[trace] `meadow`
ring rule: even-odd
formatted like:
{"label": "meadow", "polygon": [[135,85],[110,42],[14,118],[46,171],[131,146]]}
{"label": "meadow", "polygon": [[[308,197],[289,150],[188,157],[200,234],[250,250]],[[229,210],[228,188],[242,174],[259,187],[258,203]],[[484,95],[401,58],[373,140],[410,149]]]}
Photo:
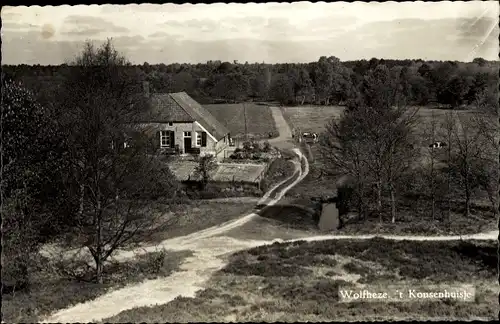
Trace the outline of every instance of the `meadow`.
{"label": "meadow", "polygon": [[[436,217],[432,218],[429,211],[429,201],[415,198],[401,199],[397,208],[398,214],[397,223],[391,224],[389,214],[383,216],[384,222],[383,227],[376,217],[357,222],[353,214],[346,215],[347,220],[339,233],[346,234],[386,233],[397,234],[417,233],[422,234],[457,234],[474,233],[496,229],[496,218],[493,212],[491,204],[485,192],[477,191],[472,199],[471,210],[471,216],[465,218],[461,192],[452,190],[452,204],[450,208],[450,222],[446,222],[447,207],[441,206],[438,210]],[[310,230],[314,230],[314,220],[311,224],[311,217],[317,220],[321,209],[316,199],[323,199],[335,196],[337,187],[337,178],[327,176],[321,171],[322,165],[320,148],[318,144],[311,144],[312,158],[307,155],[310,162],[310,172],[303,181],[289,191],[279,205],[284,206],[302,206],[302,209],[294,208],[294,213],[302,214],[302,220],[297,216],[293,222],[289,219],[279,217],[279,213],[268,214],[272,219],[283,223],[296,229],[301,229],[305,223]],[[283,110],[285,117],[292,127],[300,125],[302,131],[316,131],[320,133],[326,122],[332,118],[339,118],[343,112],[343,107],[285,107]],[[442,125],[446,120],[447,110],[427,107],[418,107],[418,121],[415,128],[417,145],[421,146],[422,158],[416,160],[416,166],[423,165],[428,159],[430,140],[426,134],[429,130],[432,119],[436,122],[436,140],[447,141]],[[473,115],[473,111],[467,110],[454,111],[461,121],[465,121]],[[442,150],[436,158],[442,160],[446,152]],[[315,212],[305,213],[304,208]],[[308,151],[303,147],[305,154]]]}
{"label": "meadow", "polygon": [[233,138],[238,139],[244,138],[245,134],[245,109],[246,111],[247,132],[250,137],[257,139],[264,139],[269,138],[269,133],[272,133],[274,138],[278,136],[278,132],[270,110],[267,105],[259,105],[252,103],[240,103],[238,104],[214,104],[204,105],[212,114],[216,118],[222,123],[227,126]]}
{"label": "meadow", "polygon": [[295,107],[283,107],[282,109],[285,119],[292,129],[300,129],[301,132],[313,132],[320,133],[324,131],[325,124],[333,117],[338,118],[341,116],[345,108],[340,106],[299,106]]}
{"label": "meadow", "polygon": [[[391,241],[380,239],[362,241],[331,241],[280,243],[239,252],[230,256],[228,264],[211,278],[203,290],[193,298],[179,297],[168,304],[131,309],[104,320],[102,322],[189,322],[198,321],[237,322],[241,321],[294,322],[396,320],[435,320],[439,319],[454,320],[492,320],[496,318],[498,295],[493,288],[496,280],[496,242],[429,242]],[[413,289],[420,287],[438,287],[442,290],[448,285],[467,285],[474,285],[475,291],[472,301],[445,299],[438,300],[420,299],[401,301],[360,301],[348,303],[339,301],[339,288],[358,290],[366,285],[377,288],[381,292],[394,293],[392,285]]]}
{"label": "meadow", "polygon": [[[38,256],[30,265],[30,279],[32,286],[29,290],[21,291],[3,296],[2,311],[2,321],[13,323],[26,322],[39,322],[41,317],[48,315],[56,310],[65,308],[71,305],[91,300],[108,292],[129,285],[139,283],[144,280],[165,277],[176,271],[185,258],[191,255],[190,251],[181,251],[177,252],[161,250],[157,252],[148,253],[126,262],[112,262],[105,264],[106,275],[104,279],[104,284],[98,284],[91,281],[92,272],[80,274],[82,278],[74,278],[70,272],[71,266],[67,267],[43,256]],[[181,203],[168,205],[169,209],[162,215],[160,220],[162,224],[144,237],[142,244],[157,244],[164,240],[185,235],[224,223],[250,213],[256,205],[254,201],[231,200],[227,201],[213,200],[186,200]],[[74,265],[71,261],[67,265]]]}
{"label": "meadow", "polygon": [[[259,181],[259,177],[266,168],[265,164],[242,164],[232,163],[234,164],[225,163],[217,165],[217,169],[213,170],[211,174],[211,180],[218,182],[229,182],[233,181],[238,182],[242,182],[255,183]],[[180,181],[185,181],[189,179],[195,179],[194,172],[195,174],[195,169],[198,163],[194,161],[174,161],[168,164],[176,177]]]}

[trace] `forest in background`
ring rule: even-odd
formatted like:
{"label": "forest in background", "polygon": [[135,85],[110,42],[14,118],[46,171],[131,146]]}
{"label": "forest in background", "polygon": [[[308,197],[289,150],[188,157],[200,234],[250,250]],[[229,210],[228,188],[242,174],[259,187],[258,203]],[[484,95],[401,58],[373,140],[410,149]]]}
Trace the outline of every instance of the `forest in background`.
{"label": "forest in background", "polygon": [[[203,104],[218,103],[233,103],[249,101],[276,101],[285,105],[348,105],[356,101],[363,82],[372,75],[377,66],[384,67],[380,71],[391,78],[394,88],[406,94],[406,104],[423,106],[428,105],[436,105],[454,108],[471,105],[480,93],[490,104],[497,105],[498,78],[499,63],[478,58],[469,63],[451,61],[395,60],[373,59],[342,62],[334,56],[322,56],[317,62],[305,63],[285,63],[275,64],[210,61],[197,64],[149,64],[135,65],[129,64],[123,68],[139,82],[149,81],[151,93],[177,92],[184,91]],[[26,65],[3,65],[3,72],[13,79],[20,82],[35,93],[44,93],[45,100],[50,100],[50,93],[56,93],[64,80],[63,76],[71,66],[64,64],[56,66]]]}

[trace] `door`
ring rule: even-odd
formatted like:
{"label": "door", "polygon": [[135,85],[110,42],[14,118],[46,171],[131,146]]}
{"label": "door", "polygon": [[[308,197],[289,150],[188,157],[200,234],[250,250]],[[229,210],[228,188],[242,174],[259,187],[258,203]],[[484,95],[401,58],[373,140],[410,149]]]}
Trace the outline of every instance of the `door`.
{"label": "door", "polygon": [[189,153],[190,152],[192,148],[192,144],[191,137],[185,137],[184,140],[184,151],[185,153]]}

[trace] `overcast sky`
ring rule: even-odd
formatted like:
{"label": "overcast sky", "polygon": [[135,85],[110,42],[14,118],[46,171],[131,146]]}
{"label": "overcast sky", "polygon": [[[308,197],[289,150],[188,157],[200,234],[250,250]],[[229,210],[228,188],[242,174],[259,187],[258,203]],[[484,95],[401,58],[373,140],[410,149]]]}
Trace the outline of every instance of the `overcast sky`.
{"label": "overcast sky", "polygon": [[110,36],[114,39],[115,47],[124,53],[132,63],[166,63],[181,62],[196,63],[211,60],[250,62],[314,62],[321,56],[336,56],[342,60],[367,59],[374,57],[396,59],[417,58],[433,60],[453,60],[468,61],[476,57],[497,61],[499,52],[498,29],[499,4],[495,1],[474,2],[455,2],[319,3],[297,2],[293,3],[182,5],[167,4],[163,5],[141,4],[120,5],[3,7],[1,12],[2,24],[2,48],[3,64],[60,64],[71,59],[82,47],[82,43],[87,39],[101,42]]}

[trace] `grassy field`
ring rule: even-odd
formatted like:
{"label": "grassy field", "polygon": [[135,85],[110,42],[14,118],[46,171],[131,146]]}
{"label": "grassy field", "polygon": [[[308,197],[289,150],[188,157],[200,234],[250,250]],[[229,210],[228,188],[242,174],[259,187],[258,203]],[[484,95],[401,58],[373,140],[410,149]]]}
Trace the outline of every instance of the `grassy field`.
{"label": "grassy field", "polygon": [[[227,163],[218,165],[216,169],[211,174],[211,179],[214,181],[226,182],[230,181],[257,182],[260,174],[262,173],[266,166],[263,164],[256,164],[255,161],[252,165],[248,164]],[[194,178],[194,173],[198,163],[194,161],[172,161],[169,165],[170,168],[179,181],[185,181],[189,179],[189,177]]]}
{"label": "grassy field", "polygon": [[285,119],[289,124],[292,129],[299,128],[303,132],[314,132],[321,133],[324,129],[325,124],[333,117],[339,118],[344,110],[344,107],[336,106],[301,106],[299,107],[283,107],[283,114]]}
{"label": "grassy field", "polygon": [[[428,211],[430,202],[423,200],[401,200],[398,206],[398,216],[396,224],[390,224],[390,215],[384,215],[384,225],[380,226],[378,218],[358,221],[353,218],[344,224],[344,228],[339,231],[344,234],[358,234],[378,233],[405,234],[409,233],[428,234],[461,234],[481,232],[496,229],[496,219],[493,214],[492,207],[486,196],[478,193],[474,198],[471,210],[472,216],[466,219],[463,215],[463,203],[455,200],[451,207],[451,218],[449,223],[447,219],[447,208],[440,208],[436,219],[431,218]],[[282,201],[281,205],[297,205],[296,200],[305,208],[311,210],[316,210],[312,217],[319,218],[319,205],[312,199],[319,198],[326,198],[335,196],[336,188],[336,179],[327,177],[320,172],[321,162],[321,156],[318,144],[312,144],[311,148],[314,158],[310,163],[310,173],[304,180],[286,194],[286,199]],[[340,109],[333,107],[286,107],[285,112],[290,123],[298,125],[306,125],[308,130],[321,128],[327,119],[340,114]],[[433,117],[439,123],[444,122],[447,111],[442,109],[433,109],[425,107],[420,107],[418,113],[420,120],[416,131],[421,132],[428,126]],[[286,222],[295,228],[301,228],[305,224],[310,225],[311,214],[295,209],[296,214],[303,213],[302,222],[298,216],[294,218],[294,223]],[[471,111],[458,111],[457,114],[464,116],[470,115]],[[276,214],[269,214],[276,220],[284,222]],[[423,152],[427,147],[422,138]],[[442,137],[435,140],[444,140]]]}
{"label": "grassy field", "polygon": [[[323,131],[326,123],[332,118],[340,118],[346,107],[336,106],[300,106],[298,107],[284,107],[283,112],[284,116],[291,128],[299,128],[303,132],[315,132],[319,133]],[[411,107],[414,108],[418,108],[419,123],[417,126],[417,130],[421,131],[427,127],[434,117],[438,124],[445,121],[447,111],[450,110],[426,107]],[[466,117],[473,114],[471,110],[459,110],[455,112],[460,116]],[[435,139],[439,141],[443,139]]]}
{"label": "grassy field", "polygon": [[166,226],[162,226],[154,233],[148,237],[148,243],[158,243],[166,239],[185,235],[199,231],[237,218],[245,215],[251,212],[255,206],[255,203],[251,201],[226,201],[222,202],[219,200],[214,201],[208,200],[194,200],[179,204],[171,207],[171,211],[163,216]]}
{"label": "grassy field", "polygon": [[[111,263],[105,266],[105,273],[104,284],[98,284],[87,281],[72,279],[64,275],[54,267],[51,261],[41,256],[36,262],[37,266],[33,266],[30,277],[31,285],[30,290],[2,295],[2,321],[13,323],[37,323],[42,317],[50,315],[54,311],[61,309],[86,301],[94,299],[112,290],[120,288],[128,284],[138,283],[144,280],[165,277],[176,271],[184,259],[192,255],[191,251],[170,252],[161,251],[141,255],[134,261],[118,263]],[[91,273],[86,274],[89,278]]]}
{"label": "grassy field", "polygon": [[245,134],[245,121],[244,106],[245,104],[246,109],[247,133],[256,139],[265,138],[269,138],[269,132],[273,133],[273,137],[278,137],[278,132],[269,107],[265,105],[259,105],[252,103],[243,104],[218,104],[204,105],[212,114],[216,118],[228,127],[233,138],[243,138]]}
{"label": "grassy field", "polygon": [[[423,199],[400,199],[397,208],[397,220],[395,224],[390,223],[390,216],[388,212],[383,215],[383,224],[381,225],[378,217],[373,216],[363,220],[357,220],[352,213],[342,217],[345,221],[344,225],[337,233],[342,234],[406,234],[410,233],[431,235],[436,234],[470,234],[497,229],[497,221],[489,200],[479,194],[472,200],[471,209],[471,216],[467,218],[464,215],[464,206],[463,201],[454,200],[451,205],[450,223],[447,219],[447,206],[441,204],[437,211],[436,218],[432,218],[429,212],[430,201]],[[318,198],[328,198],[336,195],[336,179],[322,175],[319,169],[321,162],[318,158],[319,154],[318,147],[313,144],[312,149],[315,159],[314,163],[310,163],[310,173],[298,184],[288,192],[280,203],[281,206],[300,206],[304,208],[294,208],[295,218],[279,218],[279,213],[269,213],[269,217],[297,229],[303,229],[305,225],[309,230],[314,230],[321,211],[321,205],[317,203]],[[307,212],[303,210],[311,210],[315,212]],[[385,208],[386,212],[391,208]]]}
{"label": "grassy field", "polygon": [[[494,320],[497,315],[498,295],[495,288],[497,269],[496,242],[487,243],[473,242],[430,242],[392,241],[375,239],[364,241],[339,241],[299,242],[288,244],[275,244],[240,252],[231,256],[228,264],[206,284],[206,289],[198,293],[195,298],[180,297],[165,305],[132,309],[103,320],[103,322],[201,322],[278,321],[289,322],[308,321],[429,320],[433,319],[460,320],[469,320],[473,319]],[[472,284],[475,288],[474,300],[470,302],[449,299],[439,300],[417,299],[401,302],[362,301],[347,303],[339,302],[339,288],[359,290],[365,285],[378,288],[378,292],[397,293],[389,285],[396,285],[411,289],[433,285],[441,285],[440,291],[444,289],[443,285],[459,285]]]}
{"label": "grassy field", "polygon": [[[37,322],[40,317],[48,315],[53,311],[95,298],[113,289],[117,289],[126,285],[140,282],[145,279],[152,279],[168,275],[177,269],[182,260],[191,255],[190,251],[180,253],[176,252],[161,253],[155,252],[140,256],[132,262],[107,264],[106,269],[105,283],[101,285],[86,281],[73,280],[57,271],[55,267],[51,266],[51,261],[41,256],[31,271],[31,286],[30,290],[3,296],[2,318],[6,322]],[[160,224],[153,234],[144,238],[144,243],[154,244],[173,237],[182,236],[220,224],[250,213],[255,205],[255,201],[221,201],[199,200],[170,206],[170,211],[165,214],[160,221],[167,225]]]}
{"label": "grassy field", "polygon": [[278,158],[272,161],[266,173],[265,180],[261,184],[262,190],[267,191],[280,182],[293,175],[294,169],[294,165],[291,160],[286,160],[288,159],[281,157],[283,158]]}

